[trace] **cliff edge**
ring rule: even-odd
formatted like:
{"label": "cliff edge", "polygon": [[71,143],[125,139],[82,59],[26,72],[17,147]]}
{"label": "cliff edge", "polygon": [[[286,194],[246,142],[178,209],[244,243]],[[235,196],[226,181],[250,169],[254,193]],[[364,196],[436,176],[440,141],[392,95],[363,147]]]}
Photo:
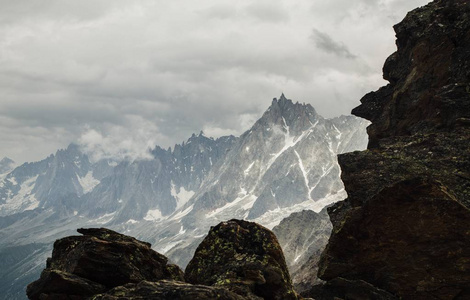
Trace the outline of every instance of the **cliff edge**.
{"label": "cliff edge", "polygon": [[386,60],[383,70],[384,78],[389,81],[388,85],[366,95],[361,100],[361,105],[351,112],[355,115],[369,120],[373,123],[368,127],[369,141],[368,150],[340,155],[339,160],[348,198],[328,209],[333,226],[332,235],[320,261],[319,277],[327,282],[324,286],[316,287],[306,294],[321,299],[345,298],[352,299],[470,299],[470,61],[470,1],[456,0],[452,1],[436,1],[408,13],[404,20],[395,26],[397,51]]}

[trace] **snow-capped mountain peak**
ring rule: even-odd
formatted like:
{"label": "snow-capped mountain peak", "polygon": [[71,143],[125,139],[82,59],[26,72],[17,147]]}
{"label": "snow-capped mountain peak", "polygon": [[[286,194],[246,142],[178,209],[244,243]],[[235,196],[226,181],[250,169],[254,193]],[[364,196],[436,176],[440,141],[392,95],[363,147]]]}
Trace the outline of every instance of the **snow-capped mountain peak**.
{"label": "snow-capped mountain peak", "polygon": [[[79,227],[104,226],[127,233],[152,243],[158,251],[165,253],[175,262],[185,266],[192,254],[192,250],[211,226],[231,218],[249,219],[271,228],[292,213],[306,209],[318,211],[328,204],[346,198],[335,155],[343,152],[364,149],[367,143],[366,121],[350,116],[326,119],[317,114],[312,106],[291,101],[283,95],[278,99],[274,99],[262,117],[247,131],[239,137],[227,136],[215,139],[207,137],[202,133],[192,135],[186,142],[167,149],[156,146],[151,152],[154,159],[118,162],[105,160],[93,163],[73,144],[39,162],[23,164],[3,176],[0,181],[0,247],[50,242]],[[38,246],[34,245],[27,249],[36,251]]]}

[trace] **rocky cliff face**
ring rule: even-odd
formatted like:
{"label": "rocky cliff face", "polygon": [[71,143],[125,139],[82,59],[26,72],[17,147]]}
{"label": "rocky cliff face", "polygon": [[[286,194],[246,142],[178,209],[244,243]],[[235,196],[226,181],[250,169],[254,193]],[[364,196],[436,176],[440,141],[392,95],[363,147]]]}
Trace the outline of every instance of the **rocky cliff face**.
{"label": "rocky cliff face", "polygon": [[319,277],[329,282],[320,291],[314,289],[310,294],[322,299],[331,299],[335,296],[356,299],[359,286],[370,299],[384,299],[398,297],[405,299],[470,299],[470,291],[470,137],[470,1],[436,1],[410,12],[403,21],[395,26],[398,50],[388,58],[384,66],[384,77],[390,84],[365,96],[353,113],[372,122],[368,129],[370,140],[367,151],[339,155],[343,179],[349,199],[334,205],[328,210],[333,224],[333,233],[321,259]]}
{"label": "rocky cliff face", "polygon": [[197,299],[216,299],[223,300],[252,299],[299,299],[293,290],[282,251],[273,232],[255,223],[237,220],[232,220],[213,227],[199,247],[185,274],[175,265],[169,264],[166,257],[152,250],[149,244],[104,228],[78,229],[84,236],[71,236],[55,241],[53,253],[39,279],[27,286],[28,299]]}

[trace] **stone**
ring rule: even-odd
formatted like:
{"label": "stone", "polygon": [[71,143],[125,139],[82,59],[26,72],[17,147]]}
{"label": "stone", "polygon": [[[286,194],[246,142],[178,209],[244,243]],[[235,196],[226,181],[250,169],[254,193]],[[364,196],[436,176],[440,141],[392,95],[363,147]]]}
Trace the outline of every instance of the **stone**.
{"label": "stone", "polygon": [[342,179],[349,197],[327,209],[334,229],[320,261],[318,277],[327,281],[325,285],[312,288],[308,294],[322,300],[331,297],[345,297],[344,291],[338,287],[338,282],[348,282],[348,291],[366,285],[374,288],[364,290],[364,299],[374,299],[375,290],[379,289],[395,297],[403,299],[470,299],[470,151],[470,127],[466,121],[470,116],[470,0],[443,1],[438,0],[408,13],[402,22],[394,26],[397,37],[397,51],[388,58],[383,69],[388,85],[361,98],[361,105],[353,110],[353,114],[370,120],[372,124],[368,127],[369,141],[368,150],[339,155],[338,159],[342,170]]}
{"label": "stone", "polygon": [[292,284],[282,250],[275,235],[269,230],[256,223],[233,219],[227,222],[223,222],[211,229],[208,235],[198,247],[193,258],[186,267],[185,276],[187,282],[194,284],[200,284],[219,287],[224,287],[242,296],[246,299],[300,299],[293,289]]}
{"label": "stone", "polygon": [[75,275],[57,270],[46,269],[42,273],[40,279],[28,285],[27,290],[28,297],[31,299],[44,299],[45,295],[49,295],[49,298],[60,297],[63,299],[67,299],[67,297],[77,299],[84,299],[95,294],[106,291],[106,287],[102,285]]}
{"label": "stone", "polygon": [[424,299],[430,295],[444,299],[453,299],[469,286],[470,280],[469,264],[470,256],[470,211],[456,200],[442,184],[431,179],[419,178],[404,180],[382,190],[360,208],[351,210],[346,214],[343,225],[338,228],[331,240],[327,251],[322,258],[322,267],[319,272],[321,279],[332,280],[338,277],[350,279],[360,279],[405,298],[414,299]]}
{"label": "stone", "polygon": [[192,285],[187,283],[176,281],[160,280],[162,281],[156,282],[142,281],[136,284],[132,283],[112,289],[106,293],[93,296],[90,300],[107,300],[130,299],[169,300],[167,299],[178,300],[239,300],[246,299],[238,295],[223,288],[212,287],[200,285]]}
{"label": "stone", "polygon": [[151,249],[149,244],[104,228],[95,228],[91,229],[77,229],[84,236],[71,236],[60,239],[55,242],[52,257],[48,259],[46,268],[41,275],[40,279],[28,285],[27,294],[30,299],[38,299],[60,293],[84,297],[94,293],[100,293],[111,288],[129,283],[137,283],[144,280],[155,281],[164,279],[179,280],[184,280],[183,273],[179,267],[167,263],[167,258]]}

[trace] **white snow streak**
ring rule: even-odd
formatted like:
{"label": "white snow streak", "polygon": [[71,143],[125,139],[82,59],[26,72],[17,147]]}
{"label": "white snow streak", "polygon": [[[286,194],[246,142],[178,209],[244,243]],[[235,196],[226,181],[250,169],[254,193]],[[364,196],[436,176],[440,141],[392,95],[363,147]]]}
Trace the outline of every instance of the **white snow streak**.
{"label": "white snow streak", "polygon": [[191,212],[194,206],[195,205],[192,205],[190,206],[184,210],[176,213],[176,214],[171,217],[171,219],[175,220],[183,218],[185,216]]}
{"label": "white snow streak", "polygon": [[153,210],[149,210],[144,218],[144,220],[149,221],[156,221],[162,219],[162,214],[160,210],[159,209],[155,209]]}
{"label": "white snow streak", "polygon": [[249,173],[255,162],[252,162],[248,167],[248,168],[244,170],[244,176],[246,177]]}
{"label": "white snow streak", "polygon": [[[299,137],[291,136],[290,133],[289,127],[286,125],[284,127],[286,130],[284,147],[276,154],[270,154],[274,156],[269,160],[266,169],[267,171],[271,166],[277,159],[280,155],[290,148],[295,146],[302,140],[311,133],[313,132],[313,128],[318,124],[318,121],[308,129],[303,132]],[[283,119],[285,125],[286,123],[286,122],[284,118]]]}
{"label": "white snow streak", "polygon": [[112,220],[113,216],[117,213],[115,212],[111,213],[105,214],[99,217],[98,219],[94,220],[90,220],[89,223],[100,224],[105,224]]}
{"label": "white snow streak", "polygon": [[314,189],[310,189],[309,184],[308,174],[307,171],[306,171],[301,158],[297,151],[298,150],[294,150],[294,152],[296,155],[298,159],[298,163],[303,175],[305,183],[308,193],[308,199],[311,200],[312,200],[311,195],[311,191]]}

